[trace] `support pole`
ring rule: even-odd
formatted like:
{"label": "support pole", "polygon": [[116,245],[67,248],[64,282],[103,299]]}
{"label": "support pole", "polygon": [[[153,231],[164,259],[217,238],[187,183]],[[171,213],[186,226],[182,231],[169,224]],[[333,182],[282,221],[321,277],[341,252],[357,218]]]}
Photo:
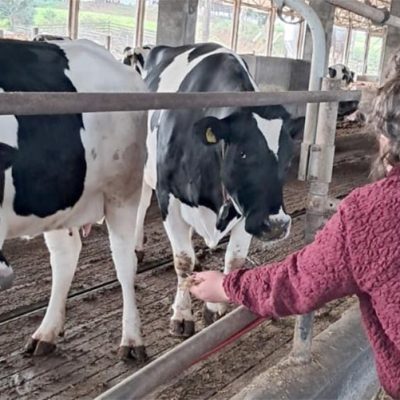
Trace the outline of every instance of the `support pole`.
{"label": "support pole", "polygon": [[235,0],[234,5],[233,23],[232,27],[231,42],[231,46],[232,50],[236,51],[237,50],[238,40],[239,30],[240,20],[241,0]]}
{"label": "support pole", "polygon": [[[318,16],[314,10],[302,0],[284,0],[285,5],[298,12],[305,20],[310,28],[313,44],[313,51],[311,63],[309,86],[309,91],[320,90],[321,86],[321,80],[325,73],[326,47],[325,33],[320,20]],[[299,170],[299,180],[306,180],[308,167],[309,154],[310,146],[314,143],[319,105],[317,104],[307,104],[306,113],[303,142],[301,146],[301,150]]]}
{"label": "support pole", "polygon": [[137,6],[136,19],[136,28],[135,47],[139,47],[143,45],[144,24],[145,12],[145,0],[138,0]]}
{"label": "support pole", "polygon": [[[334,147],[338,107],[338,102],[332,103],[322,103],[320,106],[316,138],[315,143],[311,148],[308,176],[310,181],[310,186],[307,200],[306,213],[306,221],[305,240],[307,244],[313,242],[316,232],[321,229],[325,221],[325,215],[329,205],[328,193],[332,175],[334,156]],[[294,364],[311,362],[311,350],[313,321],[314,315],[311,313],[306,315],[298,317],[296,321],[293,347],[290,359]],[[322,90],[337,90],[340,86],[340,80],[336,79],[324,78]]]}
{"label": "support pole", "polygon": [[106,49],[110,51],[111,47],[111,35],[107,35],[106,38]]}
{"label": "support pole", "polygon": [[32,38],[35,38],[39,33],[39,28],[37,27],[33,27],[32,32]]}
{"label": "support pole", "polygon": [[78,37],[79,15],[80,4],[80,0],[70,0],[69,3],[68,25],[68,34],[71,39],[77,39]]}
{"label": "support pole", "polygon": [[271,9],[271,12],[268,19],[268,24],[267,43],[267,56],[271,56],[272,54],[273,47],[274,29],[276,17],[276,7],[273,6]]}

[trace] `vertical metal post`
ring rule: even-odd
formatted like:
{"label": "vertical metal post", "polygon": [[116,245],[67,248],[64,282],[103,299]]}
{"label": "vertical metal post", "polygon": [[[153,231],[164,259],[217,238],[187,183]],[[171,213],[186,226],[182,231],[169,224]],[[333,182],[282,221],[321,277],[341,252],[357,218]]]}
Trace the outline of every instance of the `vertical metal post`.
{"label": "vertical metal post", "polygon": [[350,53],[351,44],[352,34],[352,26],[349,26],[347,35],[346,40],[345,50],[344,54],[344,58],[343,62],[345,65],[349,65],[348,64]]}
{"label": "vertical metal post", "polygon": [[362,72],[365,76],[367,73],[368,59],[369,55],[370,43],[370,39],[371,35],[370,34],[370,30],[368,30],[366,40],[366,41],[363,64]]}
{"label": "vertical metal post", "polygon": [[33,27],[32,32],[32,38],[36,37],[39,33],[39,28],[37,27]]}
{"label": "vertical metal post", "polygon": [[306,29],[306,25],[305,21],[303,21],[300,23],[300,27],[298,35],[297,52],[297,59],[302,59],[304,51],[305,37]]}
{"label": "vertical metal post", "polygon": [[4,38],[4,30],[0,29],[0,38]]}
{"label": "vertical metal post", "polygon": [[267,56],[271,56],[272,52],[273,45],[274,29],[276,17],[276,7],[272,6],[271,10],[271,14],[269,16],[268,28],[267,43]]}
{"label": "vertical metal post", "polygon": [[[321,78],[325,75],[326,65],[326,44],[325,33],[321,21],[313,8],[301,0],[285,0],[285,4],[303,16],[307,23],[311,32],[313,47],[313,51],[311,63],[309,83],[309,91],[320,90],[321,86]],[[319,104],[312,103],[308,103],[306,109],[306,115],[304,131],[304,136],[301,148],[299,171],[298,176],[300,180],[305,180],[307,176],[310,146],[314,143],[317,123]]]}
{"label": "vertical metal post", "polygon": [[137,6],[136,19],[136,28],[135,47],[139,47],[143,45],[144,28],[145,8],[145,0],[138,0]]}
{"label": "vertical metal post", "polygon": [[78,37],[79,15],[80,4],[80,0],[70,0],[69,3],[68,25],[68,36],[72,39],[77,39]]}
{"label": "vertical metal post", "polygon": [[[334,157],[334,148],[338,107],[338,102],[333,103],[321,103],[319,112],[316,137],[315,142],[311,147],[308,177],[310,184],[306,209],[306,224],[305,237],[306,243],[312,242],[316,233],[323,225],[325,221],[325,215],[328,205],[328,198],[329,184],[332,178],[332,174]],[[290,358],[295,363],[305,363],[311,361],[311,351],[313,320],[314,314],[310,314],[298,317],[296,321],[293,347]],[[323,78],[322,90],[340,90],[340,80],[336,79]]]}
{"label": "vertical metal post", "polygon": [[240,18],[241,0],[235,0],[234,2],[234,6],[233,23],[231,37],[231,49],[235,51],[237,50],[238,40],[239,30]]}
{"label": "vertical metal post", "polygon": [[106,49],[110,51],[111,47],[111,35],[107,35],[106,38]]}

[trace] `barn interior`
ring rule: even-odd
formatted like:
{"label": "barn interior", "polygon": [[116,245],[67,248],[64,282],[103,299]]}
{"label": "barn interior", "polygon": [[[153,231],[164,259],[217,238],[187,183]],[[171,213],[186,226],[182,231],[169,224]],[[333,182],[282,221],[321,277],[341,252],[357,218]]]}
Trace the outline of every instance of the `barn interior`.
{"label": "barn interior", "polygon": [[[0,293],[0,399],[94,399],[144,367],[136,361],[120,361],[117,356],[122,308],[121,290],[112,263],[105,224],[94,225],[91,235],[83,240],[83,248],[74,280],[68,298],[65,334],[59,339],[55,353],[41,357],[29,357],[24,352],[24,345],[43,318],[50,294],[51,276],[48,253],[42,237],[7,240],[3,248],[14,267],[16,279],[12,288]],[[295,11],[272,0],[56,0],[32,2],[30,18],[16,14],[11,18],[0,14],[0,37],[30,40],[39,33],[90,39],[104,46],[120,61],[125,46],[160,45],[174,46],[211,41],[221,43],[243,56],[261,90],[270,92],[307,90],[313,51],[313,41],[305,19]],[[277,321],[265,321],[227,346],[161,385],[145,398],[152,399],[206,399],[219,400],[244,397],[237,396],[261,374],[275,366],[289,355],[292,347],[295,318],[285,318]],[[399,31],[397,27],[379,24],[347,10],[334,6],[327,0],[307,0],[307,4],[316,12],[323,26],[328,50],[324,65],[343,64],[355,72],[355,81],[345,90],[362,90],[359,112],[368,115],[374,94],[387,75],[389,62],[396,53],[399,45]],[[176,279],[170,245],[164,230],[155,196],[146,218],[145,233],[147,239],[144,260],[139,264],[136,285],[137,298],[149,360],[154,360],[180,344],[182,340],[171,336],[168,331],[171,308],[176,288]],[[365,119],[354,117],[337,121],[333,175],[329,193],[332,198],[343,199],[351,190],[368,182],[371,162],[376,151],[374,134]],[[292,232],[287,242],[268,247],[254,239],[245,266],[251,267],[279,260],[303,247],[308,184],[297,179],[299,161],[297,157],[291,168],[284,191],[287,210],[293,218]],[[355,297],[334,301],[316,312],[313,333],[314,338],[324,333],[358,303]],[[227,242],[223,241],[211,251],[196,234],[194,240],[197,258],[202,269],[221,269]],[[388,10],[392,16],[400,17],[400,0],[356,0],[363,4]],[[352,380],[355,390],[351,398],[362,399],[379,389],[375,376],[366,374],[365,393]],[[204,329],[201,302],[193,301],[197,332]],[[281,377],[270,374],[266,383],[272,387],[282,385]],[[348,365],[348,377],[362,365],[356,362]],[[325,348],[321,347],[312,355],[317,364]],[[367,371],[373,370],[373,361],[369,360],[362,366]],[[290,378],[295,381],[300,371],[295,368]],[[332,385],[337,385],[334,373],[330,372]],[[349,383],[341,376],[340,385],[344,387]],[[318,391],[306,398],[321,398]],[[304,376],[306,386],[314,384]],[[298,104],[297,109],[305,108],[305,104]]]}

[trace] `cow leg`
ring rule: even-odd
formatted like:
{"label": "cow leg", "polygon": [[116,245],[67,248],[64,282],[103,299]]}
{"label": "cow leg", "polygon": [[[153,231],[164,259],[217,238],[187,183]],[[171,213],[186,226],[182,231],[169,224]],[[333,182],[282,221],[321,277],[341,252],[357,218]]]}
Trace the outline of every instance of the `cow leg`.
{"label": "cow leg", "polygon": [[141,335],[141,326],[140,319],[136,303],[134,283],[137,269],[137,258],[133,250],[134,242],[134,233],[137,210],[136,202],[133,201],[129,204],[107,204],[106,209],[106,220],[109,233],[110,245],[118,279],[122,288],[123,304],[122,329],[122,336],[119,351],[119,357],[122,359],[134,358],[140,361],[144,361],[147,358]]}
{"label": "cow leg", "polygon": [[72,229],[51,231],[44,234],[46,244],[50,253],[50,260],[52,272],[52,286],[49,304],[44,318],[40,326],[33,335],[26,348],[26,351],[34,355],[43,355],[49,353],[54,350],[57,337],[63,332],[64,327],[66,300],[77,265],[81,248],[81,241],[78,227]]}
{"label": "cow leg", "polygon": [[152,188],[146,183],[144,179],[143,180],[141,197],[139,205],[136,225],[135,230],[135,241],[136,245],[135,249],[137,258],[139,263],[141,263],[144,257],[144,224],[146,213],[151,201],[152,193]]}
{"label": "cow leg", "polygon": [[[236,269],[240,268],[244,265],[250,245],[252,236],[245,231],[245,223],[243,219],[232,229],[229,241],[225,255],[224,272],[226,274]],[[203,319],[206,325],[209,325],[214,322],[226,313],[227,309],[227,303],[206,303],[203,309]]]}
{"label": "cow leg", "polygon": [[170,327],[170,333],[175,336],[184,337],[188,337],[194,335],[194,321],[191,306],[191,299],[188,287],[185,284],[188,277],[193,272],[195,260],[195,255],[191,240],[192,229],[182,218],[178,201],[171,200],[168,210],[168,214],[164,223],[172,248],[174,260],[174,265],[178,280],[176,296],[172,307],[173,311]]}

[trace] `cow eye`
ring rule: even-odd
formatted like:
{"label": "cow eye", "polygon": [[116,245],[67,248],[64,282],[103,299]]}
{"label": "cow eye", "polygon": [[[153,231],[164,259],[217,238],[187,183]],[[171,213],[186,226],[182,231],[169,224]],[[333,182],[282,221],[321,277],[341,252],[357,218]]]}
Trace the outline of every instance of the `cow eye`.
{"label": "cow eye", "polygon": [[247,157],[246,153],[242,151],[240,154],[240,156],[242,159],[246,159]]}

